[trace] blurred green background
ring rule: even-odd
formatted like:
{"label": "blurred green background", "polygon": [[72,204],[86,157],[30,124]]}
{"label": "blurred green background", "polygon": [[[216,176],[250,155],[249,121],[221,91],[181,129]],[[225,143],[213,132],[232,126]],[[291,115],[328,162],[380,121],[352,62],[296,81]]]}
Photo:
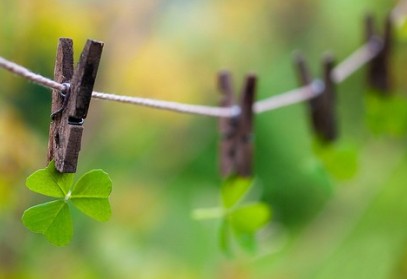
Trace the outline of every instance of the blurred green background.
{"label": "blurred green background", "polygon": [[[366,89],[364,70],[360,71],[338,87],[338,115],[341,137],[337,143],[322,148],[314,143],[305,103],[255,116],[255,172],[257,183],[253,196],[270,203],[273,209],[273,222],[258,234],[259,250],[253,255],[239,252],[231,259],[221,254],[218,244],[219,221],[197,221],[190,218],[193,208],[218,206],[220,181],[217,163],[218,132],[216,119],[180,114],[93,99],[86,123],[78,172],[83,173],[93,168],[101,168],[109,173],[113,181],[112,205],[113,215],[109,222],[100,224],[74,212],[75,235],[70,246],[63,248],[52,247],[42,236],[31,233],[20,222],[22,211],[42,199],[24,186],[25,178],[35,170],[45,166],[50,109],[50,91],[0,70],[0,278],[135,278],[148,279],[171,278],[330,278],[407,278],[407,112],[406,91],[407,33],[400,20],[397,26],[392,64],[393,97],[386,99],[376,97]],[[215,78],[218,70],[229,69],[234,75],[235,87],[240,86],[246,72],[255,72],[259,75],[258,100],[297,87],[291,55],[294,50],[302,49],[315,75],[320,73],[320,55],[330,49],[339,62],[363,43],[363,16],[369,11],[377,15],[380,23],[397,2],[388,0],[318,0],[258,0],[254,1],[240,0],[117,0],[0,0],[0,55],[51,78],[58,37],[72,37],[77,58],[87,38],[103,41],[105,45],[95,90],[107,92],[191,103],[214,105],[219,101]]]}

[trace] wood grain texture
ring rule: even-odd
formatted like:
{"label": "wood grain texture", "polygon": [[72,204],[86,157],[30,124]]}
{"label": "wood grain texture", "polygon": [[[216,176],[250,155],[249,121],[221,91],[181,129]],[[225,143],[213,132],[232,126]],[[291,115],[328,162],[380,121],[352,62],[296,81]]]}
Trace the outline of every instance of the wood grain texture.
{"label": "wood grain texture", "polygon": [[[73,40],[66,38],[60,38],[57,49],[56,61],[54,69],[54,80],[60,83],[66,83],[71,81],[73,74],[74,68],[73,45]],[[61,148],[61,140],[62,132],[60,128],[63,126],[63,119],[65,119],[64,112],[63,110],[62,113],[56,114],[51,121],[50,125],[48,147],[48,154],[47,159],[49,163],[54,158],[56,162],[60,156],[57,151]],[[64,100],[58,90],[52,90],[52,97],[51,114],[57,111],[63,106]]]}
{"label": "wood grain texture", "polygon": [[254,116],[253,111],[253,105],[255,97],[256,87],[256,83],[257,79],[255,75],[252,74],[247,76],[245,82],[241,95],[240,105],[241,109],[241,113],[239,116],[239,123],[237,139],[236,162],[236,171],[239,175],[244,177],[248,177],[252,175],[253,151],[253,120]]}
{"label": "wood grain texture", "polygon": [[[239,105],[241,112],[238,116],[231,118],[220,118],[219,123],[221,138],[219,152],[220,168],[221,176],[226,177],[233,175],[237,175],[245,177],[252,175],[252,161],[253,151],[252,138],[253,106],[256,84],[256,77],[250,74],[246,79],[241,95]],[[223,107],[229,107],[237,104],[236,103],[232,86],[232,82],[230,73],[226,72],[221,72],[218,76],[218,87],[223,97],[220,104]]]}
{"label": "wood grain texture", "polygon": [[317,134],[323,142],[332,142],[337,139],[338,133],[337,129],[336,112],[336,88],[335,84],[332,79],[332,72],[335,63],[334,58],[330,55],[325,55],[323,58],[323,66],[324,90],[320,95],[313,99],[313,125]]}
{"label": "wood grain texture", "polygon": [[[65,173],[72,173],[76,172],[77,164],[80,150],[83,131],[83,121],[86,117],[92,94],[94,84],[104,43],[88,40],[81,55],[80,60],[75,70],[73,70],[73,60],[72,41],[69,39],[61,39],[58,47],[56,64],[55,69],[55,80],[59,82],[69,82],[70,84],[66,106],[58,115],[57,113],[51,122],[48,157],[48,161],[54,160],[56,169],[60,172]],[[54,112],[60,109],[63,103],[63,99],[58,91],[53,92],[52,112]]]}
{"label": "wood grain texture", "polygon": [[[224,178],[235,171],[236,141],[236,137],[238,120],[237,116],[232,118],[219,118],[219,124],[220,136],[221,138],[219,148],[219,157],[220,171]],[[220,107],[230,107],[235,105],[234,91],[232,85],[232,80],[231,76],[229,72],[224,71],[218,74],[218,88],[222,95],[222,98],[220,102]]]}
{"label": "wood grain texture", "polygon": [[74,97],[69,100],[67,109],[71,118],[78,119],[78,120],[86,118],[96,77],[104,43],[91,40],[88,40],[81,55],[80,60],[75,70],[71,85],[71,92]]}
{"label": "wood grain texture", "polygon": [[[335,85],[332,79],[332,72],[334,65],[334,58],[330,55],[326,55],[323,59],[323,69],[324,91],[319,95],[313,98],[308,101],[309,107],[309,116],[311,125],[314,132],[319,139],[326,143],[334,141],[337,137],[338,133],[337,128],[336,118],[335,89]],[[297,75],[300,85],[303,86],[309,85],[312,81],[312,76],[303,55],[298,53],[295,57],[294,60],[297,71]]]}
{"label": "wood grain texture", "polygon": [[365,38],[367,42],[375,38],[379,38],[383,42],[383,46],[376,57],[368,64],[367,77],[367,82],[370,87],[377,90],[384,96],[389,95],[391,91],[390,57],[392,52],[393,38],[393,27],[391,17],[389,16],[386,18],[383,30],[381,36],[375,25],[375,19],[372,15],[368,15],[365,19]]}

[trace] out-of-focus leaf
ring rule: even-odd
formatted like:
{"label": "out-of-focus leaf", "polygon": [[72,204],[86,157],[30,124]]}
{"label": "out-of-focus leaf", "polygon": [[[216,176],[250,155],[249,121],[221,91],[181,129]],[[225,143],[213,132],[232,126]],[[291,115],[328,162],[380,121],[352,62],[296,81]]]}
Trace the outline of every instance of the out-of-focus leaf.
{"label": "out-of-focus leaf", "polygon": [[71,215],[67,203],[63,200],[59,200],[37,205],[30,208],[25,211],[22,217],[23,224],[30,230],[33,232],[43,234],[49,242],[57,246],[64,246],[68,244],[72,238],[73,230]]}
{"label": "out-of-focus leaf", "polygon": [[255,252],[257,247],[256,242],[256,232],[269,222],[271,215],[271,211],[268,205],[261,202],[245,205],[233,211],[229,215],[230,225],[233,231],[236,240],[240,247],[241,247],[246,251],[251,253]]}
{"label": "out-of-focus leaf", "polygon": [[244,196],[250,188],[253,182],[252,178],[245,178],[237,176],[229,176],[224,182],[221,188],[221,195],[224,208],[230,208],[237,204]]}
{"label": "out-of-focus leaf", "polygon": [[27,187],[32,191],[38,193],[48,196],[58,198],[63,198],[68,192],[71,185],[73,181],[74,175],[69,173],[60,173],[55,169],[55,165],[52,160],[47,167],[39,170],[35,172],[27,178],[26,183]]}
{"label": "out-of-focus leaf", "polygon": [[326,144],[322,145],[317,144],[316,152],[319,158],[322,160],[323,164],[329,173],[335,178],[339,180],[344,180],[351,179],[357,173],[358,167],[358,155],[356,146],[351,145],[351,144],[339,141],[339,142],[334,143],[327,145]]}
{"label": "out-of-focus leaf", "polygon": [[401,17],[403,18],[399,18],[396,26],[399,27],[395,30],[397,31],[398,38],[404,41],[407,41],[407,17],[405,16]]}
{"label": "out-of-focus leaf", "polygon": [[206,219],[212,219],[221,218],[223,217],[225,213],[223,208],[217,207],[213,208],[205,208],[195,209],[192,213],[192,218],[195,219],[199,220]]}
{"label": "out-of-focus leaf", "polygon": [[407,99],[397,96],[381,97],[378,92],[367,92],[370,94],[366,94],[366,121],[368,126],[372,132],[378,135],[385,134],[395,136],[401,136],[407,133]]}
{"label": "out-of-focus leaf", "polygon": [[225,255],[230,256],[232,255],[231,242],[230,225],[227,219],[224,219],[220,227],[219,236],[219,244],[222,251]]}
{"label": "out-of-focus leaf", "polygon": [[236,239],[240,246],[241,247],[246,251],[250,253],[254,253],[256,251],[257,247],[256,239],[255,234],[254,232],[247,232],[236,230],[234,230],[234,234]]}
{"label": "out-of-focus leaf", "polygon": [[263,203],[254,203],[243,206],[233,211],[230,215],[231,224],[234,229],[241,232],[251,233],[255,232],[266,224],[270,220],[271,216],[271,211],[268,205]]}

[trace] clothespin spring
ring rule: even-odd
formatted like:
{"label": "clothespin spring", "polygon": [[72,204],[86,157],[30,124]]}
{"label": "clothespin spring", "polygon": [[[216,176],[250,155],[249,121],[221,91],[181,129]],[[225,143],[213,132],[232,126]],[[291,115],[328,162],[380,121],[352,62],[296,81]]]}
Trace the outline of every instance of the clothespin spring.
{"label": "clothespin spring", "polygon": [[59,92],[59,93],[63,100],[62,105],[59,109],[51,114],[51,119],[54,120],[56,116],[64,111],[64,110],[67,106],[70,94],[70,84],[68,83],[62,83],[62,84],[64,87],[64,89],[60,91]]}

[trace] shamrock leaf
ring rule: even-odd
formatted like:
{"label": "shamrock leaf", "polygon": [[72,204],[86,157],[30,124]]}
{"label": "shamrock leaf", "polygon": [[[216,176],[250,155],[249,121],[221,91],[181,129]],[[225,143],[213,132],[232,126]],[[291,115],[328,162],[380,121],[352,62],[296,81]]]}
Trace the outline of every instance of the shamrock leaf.
{"label": "shamrock leaf", "polygon": [[53,201],[37,205],[30,208],[25,211],[22,217],[22,222],[27,228],[33,232],[43,234],[47,239],[51,243],[58,246],[63,246],[68,244],[72,238],[73,233],[73,229],[71,213],[69,207],[71,204],[87,215],[99,221],[107,221],[111,215],[111,210],[108,198],[111,192],[112,187],[112,183],[107,173],[101,170],[94,170],[90,171],[81,177],[76,184],[72,187],[73,179],[73,174],[59,173],[56,169],[52,161],[47,168],[39,170],[35,172],[27,178],[26,184],[29,189],[35,192],[58,199]]}
{"label": "shamrock leaf", "polygon": [[404,42],[407,41],[407,17],[403,14],[397,19],[397,23],[395,27],[396,27],[397,37]]}
{"label": "shamrock leaf", "polygon": [[241,206],[229,212],[222,222],[220,230],[220,249],[228,256],[232,256],[232,235],[238,245],[248,252],[255,252],[257,247],[256,242],[256,232],[264,226],[270,220],[271,214],[270,207],[266,204],[258,202]]}
{"label": "shamrock leaf", "polygon": [[71,215],[67,203],[63,200],[55,200],[57,201],[48,202],[31,207],[24,212],[22,219],[24,225],[33,232],[44,234],[48,241],[53,244],[59,246],[63,246],[69,243],[73,234],[73,228]]}
{"label": "shamrock leaf", "polygon": [[267,224],[271,217],[271,211],[268,205],[263,203],[256,203],[245,205],[237,209],[230,214],[230,220],[231,226],[234,232],[235,236],[241,247],[250,252],[254,252],[256,249],[256,244],[255,233],[265,225]]}
{"label": "shamrock leaf", "polygon": [[229,176],[224,182],[221,189],[221,193],[223,205],[226,208],[230,208],[237,204],[244,196],[247,193],[251,186],[253,181],[249,178],[246,178],[237,176]]}
{"label": "shamrock leaf", "polygon": [[371,94],[366,94],[365,100],[366,104],[366,122],[371,131],[376,135],[384,135],[382,134],[390,135],[394,137],[400,137],[406,134],[407,130],[407,100],[403,97],[396,95],[384,98],[376,92],[368,92]]}
{"label": "shamrock leaf", "polygon": [[111,210],[108,198],[111,192],[112,188],[112,183],[107,173],[101,170],[93,170],[83,175],[75,185],[72,191],[71,198],[72,203],[81,211],[85,214],[99,221],[106,221],[110,218],[111,214]]}
{"label": "shamrock leaf", "polygon": [[253,233],[265,225],[269,220],[271,216],[271,211],[268,205],[263,203],[255,203],[243,206],[237,209],[230,213],[230,218],[232,226],[236,231],[242,232]]}
{"label": "shamrock leaf", "polygon": [[253,186],[253,179],[244,177],[232,176],[225,180],[221,188],[221,206],[216,208],[200,209],[194,211],[192,216],[196,219],[200,219],[221,218],[221,226],[219,232],[219,246],[226,256],[232,256],[232,247],[235,242],[246,250],[250,252],[254,252],[256,248],[256,232],[260,229],[270,220],[271,215],[271,211],[268,205],[260,202],[240,205],[239,203],[244,199]]}
{"label": "shamrock leaf", "polygon": [[41,169],[35,172],[27,178],[26,183],[27,187],[32,191],[46,196],[58,198],[63,198],[68,193],[73,181],[74,175],[72,174],[63,174],[58,172],[55,168],[54,162],[52,160],[49,165],[45,169]]}
{"label": "shamrock leaf", "polygon": [[324,175],[324,168],[335,178],[339,180],[346,180],[350,179],[357,173],[358,167],[358,157],[357,150],[356,146],[342,140],[332,143],[328,145],[326,144],[322,145],[318,143],[314,145],[314,150],[320,159],[323,166],[322,166],[316,162],[309,166],[314,169],[309,169],[310,173],[312,172],[315,174]]}
{"label": "shamrock leaf", "polygon": [[246,251],[252,253],[253,253],[257,250],[256,236],[255,232],[249,232],[239,231],[235,230],[234,233],[235,238],[240,247],[241,247]]}
{"label": "shamrock leaf", "polygon": [[231,239],[230,229],[230,225],[228,221],[227,220],[223,220],[220,227],[219,236],[219,242],[220,248],[223,252],[224,254],[228,256],[232,256]]}

